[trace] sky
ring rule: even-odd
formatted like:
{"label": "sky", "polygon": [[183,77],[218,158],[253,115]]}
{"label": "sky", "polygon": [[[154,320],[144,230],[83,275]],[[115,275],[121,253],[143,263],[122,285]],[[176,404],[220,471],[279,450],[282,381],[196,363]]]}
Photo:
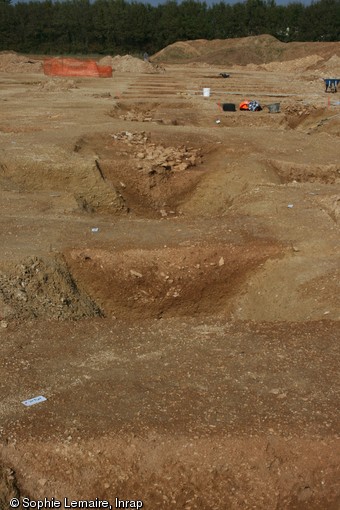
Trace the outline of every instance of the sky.
{"label": "sky", "polygon": [[[290,3],[300,3],[304,5],[310,5],[313,0],[275,0],[276,5],[287,5]],[[167,0],[133,0],[142,3],[149,4],[155,6],[166,3]],[[246,0],[225,0],[224,3],[232,5],[238,2],[242,3]],[[219,3],[224,0],[198,0],[199,1],[205,1],[208,5],[212,5],[215,3]],[[12,4],[20,3],[26,3],[31,0],[12,0]],[[177,2],[180,3],[180,0]],[[63,0],[58,0],[61,1]]]}
{"label": "sky", "polygon": [[[310,5],[312,1],[313,0],[275,0],[276,5],[286,5],[290,3],[300,3],[304,5]],[[166,3],[167,0],[135,0],[140,2],[141,3],[148,3],[154,6],[158,6],[157,5]],[[224,3],[232,5],[233,4],[238,3],[238,2],[242,3],[246,0],[225,0]],[[205,0],[207,5],[211,5],[215,3],[219,3],[224,0]],[[204,0],[198,0],[203,2]]]}

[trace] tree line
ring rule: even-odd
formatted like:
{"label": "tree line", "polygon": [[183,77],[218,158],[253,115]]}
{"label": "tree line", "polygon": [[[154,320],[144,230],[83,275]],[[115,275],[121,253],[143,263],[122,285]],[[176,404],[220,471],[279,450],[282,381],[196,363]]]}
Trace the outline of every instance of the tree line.
{"label": "tree line", "polygon": [[26,53],[61,54],[93,54],[142,53],[146,51],[151,54],[174,42],[196,39],[222,39],[264,34],[270,34],[283,41],[340,41],[340,0],[320,0],[307,5],[297,2],[284,6],[275,4],[275,0],[248,0],[231,5],[223,2],[211,5],[193,0],[185,0],[178,4],[175,0],[169,0],[164,4],[153,6],[149,4],[123,0],[75,0],[55,1],[49,0],[12,3],[11,0],[0,0],[0,50],[13,50]]}

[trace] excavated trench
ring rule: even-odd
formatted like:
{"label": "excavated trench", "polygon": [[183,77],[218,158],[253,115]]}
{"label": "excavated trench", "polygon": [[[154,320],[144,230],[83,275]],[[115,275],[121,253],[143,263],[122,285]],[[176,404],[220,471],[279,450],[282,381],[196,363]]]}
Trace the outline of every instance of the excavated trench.
{"label": "excavated trench", "polygon": [[[6,263],[0,267],[0,319],[4,324],[13,319],[40,319],[75,320],[98,317],[113,317],[129,322],[160,318],[222,316],[230,318],[247,281],[269,260],[281,257],[285,249],[276,242],[252,240],[237,244],[226,243],[198,244],[175,248],[115,250],[107,247],[68,250],[58,256],[26,258],[20,264]],[[195,144],[183,146],[158,142],[142,132],[132,133],[126,131],[103,136],[84,137],[76,142],[72,156],[57,151],[40,161],[35,155],[28,164],[26,158],[3,162],[0,168],[0,188],[21,191],[58,190],[72,192],[80,208],[89,213],[95,212],[116,215],[130,211],[141,217],[165,217],[178,214],[182,205],[194,192],[206,174],[205,151]],[[163,471],[156,470],[149,476],[142,461],[133,459],[127,470],[123,464],[114,479],[119,479],[118,488],[130,489],[129,482],[134,478],[133,488],[143,492],[157,481],[160,487],[181,487],[172,506],[188,505],[188,500],[201,509],[215,497],[226,497],[221,503],[238,508],[233,491],[242,494],[242,482],[254,478],[254,465],[245,468],[243,460],[254,445],[252,440],[247,445],[234,447],[234,463],[239,469],[221,471],[215,457],[216,446],[202,444],[200,458],[208,459],[207,469],[193,474],[198,459],[193,457],[187,464],[188,454],[186,449],[181,459],[170,459]],[[296,468],[297,459],[294,455],[287,461],[286,438],[273,454],[271,446],[264,445],[258,459],[259,473],[253,483],[261,487],[266,477],[271,477],[271,490],[277,509],[312,510],[338,510],[335,481],[331,493],[325,494],[319,482],[320,459],[316,446],[313,467],[309,470],[302,463]],[[339,167],[335,165],[306,165],[276,160],[271,160],[257,169],[256,180],[267,167],[269,173],[262,179],[282,182],[306,182],[335,183],[339,177]],[[131,121],[162,123],[172,125],[199,125],[189,103],[175,102],[165,116],[161,102],[146,104],[138,103],[134,108],[118,105],[112,116]],[[19,495],[15,473],[0,462],[0,510],[8,510],[8,500]],[[282,115],[252,114],[242,117],[243,124],[285,126],[286,118]],[[236,196],[245,191],[245,182],[250,179],[246,176],[242,182],[227,178],[223,184]],[[75,477],[79,477],[79,465],[87,466],[82,451],[75,446],[73,460]],[[72,446],[67,446],[62,472],[69,478]],[[166,508],[161,492],[149,495],[160,508]],[[282,491],[282,472],[295,472]],[[336,206],[334,217],[338,219],[338,199],[334,194],[329,208]],[[223,125],[232,125],[236,118],[226,114],[222,121]],[[191,499],[202,485],[203,489],[200,501]],[[45,490],[43,485],[31,491],[33,497]],[[147,454],[142,446],[140,459],[144,459]],[[327,460],[323,459],[322,466],[327,471]],[[95,451],[108,450],[106,444]],[[116,463],[112,462],[103,465],[105,469]],[[310,452],[310,445],[306,445],[305,453]],[[113,452],[116,444],[109,444]],[[126,453],[122,449],[120,461]],[[330,470],[335,471],[335,460]],[[292,121],[291,128],[299,126]],[[53,162],[65,160],[62,165]]]}
{"label": "excavated trench", "polygon": [[106,315],[124,319],[139,319],[184,316],[225,314],[229,315],[233,307],[233,300],[237,296],[239,287],[266,259],[279,256],[283,250],[275,243],[253,241],[246,244],[237,245],[219,244],[207,246],[198,245],[176,248],[165,248],[157,250],[130,250],[122,252],[112,252],[104,250],[72,250],[66,256],[69,268],[79,288],[92,298]]}
{"label": "excavated trench", "polygon": [[145,250],[112,251],[96,249],[71,250],[63,255],[42,258],[32,257],[14,265],[8,264],[0,270],[0,318],[4,320],[37,318],[42,319],[74,320],[99,316],[105,316],[138,320],[152,318],[203,315],[230,314],[240,286],[266,259],[280,256],[282,249],[276,243],[251,241],[246,244],[194,245],[190,247],[166,248],[155,250]]}
{"label": "excavated trench", "polygon": [[322,108],[307,104],[303,105],[287,105],[284,109],[285,122],[288,128],[291,129],[304,132],[310,135],[325,133],[330,136],[339,137],[340,135],[340,116],[336,105],[331,102],[327,108]]}
{"label": "excavated trench", "polygon": [[32,147],[29,151],[22,152],[18,149],[9,157],[0,162],[0,190],[24,193],[47,191],[72,194],[79,209],[86,212],[117,216],[130,212],[141,217],[160,217],[176,214],[179,206],[194,189],[207,169],[203,163],[206,150],[201,148],[199,143],[189,142],[181,143],[176,139],[169,141],[153,139],[150,134],[143,131],[133,132],[122,131],[114,133],[84,136],[75,142],[71,153],[57,146]]}
{"label": "excavated trench", "polygon": [[340,164],[306,164],[288,161],[274,160],[268,160],[268,168],[275,171],[280,179],[282,184],[293,182],[302,183],[313,183],[334,184],[340,180]]}
{"label": "excavated trench", "polygon": [[[152,446],[144,442],[142,437],[113,438],[107,437],[77,445],[48,442],[43,444],[41,440],[27,443],[26,450],[30,457],[39,456],[46,471],[35,465],[29,470],[27,457],[22,459],[23,471],[34,475],[33,480],[22,479],[18,490],[14,470],[0,465],[0,510],[10,510],[9,502],[11,498],[27,497],[32,501],[55,498],[63,503],[66,493],[68,499],[85,499],[78,494],[91,493],[91,499],[110,500],[114,509],[115,495],[126,495],[126,499],[138,499],[148,503],[145,507],[166,510],[170,508],[188,509],[188,502],[192,502],[191,509],[213,510],[218,504],[220,508],[233,510],[255,508],[252,504],[256,500],[256,508],[283,510],[339,510],[336,474],[336,445],[327,443],[323,445],[306,440],[293,439],[281,441],[274,437],[249,439],[240,437],[234,441],[222,437],[216,448],[216,441],[208,438],[192,439],[190,443],[183,437],[170,438],[155,436],[150,439]],[[92,465],[89,454],[96,458],[97,463]],[[61,486],[55,483],[55,476],[63,482]],[[19,452],[12,452],[17,464]],[[197,462],[197,457],[204,458],[204,462]],[[53,463],[48,462],[48,455],[53,459]],[[33,482],[39,476],[38,484]],[[105,480],[113,480],[111,485]],[[98,455],[103,462],[97,461]],[[74,498],[69,494],[77,494]]]}
{"label": "excavated trench", "polygon": [[124,100],[124,102],[118,102],[109,113],[111,117],[133,122],[140,122],[179,126],[199,126],[202,121],[201,116],[197,111],[193,103],[185,100],[174,102],[167,101],[163,103],[159,101],[158,102],[140,101],[137,102]]}
{"label": "excavated trench", "polygon": [[118,191],[105,183],[96,165],[94,158],[81,158],[51,146],[48,151],[44,150],[38,157],[36,153],[28,155],[19,153],[12,158],[0,163],[0,189],[20,193],[31,192],[48,191],[72,194],[80,209],[89,212],[120,214],[126,210],[124,202]]}
{"label": "excavated trench", "polygon": [[163,102],[122,101],[117,103],[108,113],[110,117],[132,122],[139,122],[178,126],[206,127],[214,124],[216,120],[220,120],[219,127],[263,127],[265,126],[278,129],[286,129],[289,125],[285,113],[270,114],[268,109],[264,108],[262,112],[249,112],[239,111],[237,102],[235,112],[227,112],[223,110],[223,100],[215,99],[208,103],[200,104],[201,98],[194,95],[187,94],[182,101],[174,102],[165,101]]}
{"label": "excavated trench", "polygon": [[98,135],[84,136],[75,143],[74,151],[83,157],[96,158],[97,169],[107,187],[115,189],[124,204],[125,210],[140,217],[153,217],[157,218],[177,214],[180,205],[194,190],[207,169],[204,163],[206,150],[201,148],[199,143],[186,143],[178,144],[178,140],[162,140],[144,131],[122,131],[104,135]]}

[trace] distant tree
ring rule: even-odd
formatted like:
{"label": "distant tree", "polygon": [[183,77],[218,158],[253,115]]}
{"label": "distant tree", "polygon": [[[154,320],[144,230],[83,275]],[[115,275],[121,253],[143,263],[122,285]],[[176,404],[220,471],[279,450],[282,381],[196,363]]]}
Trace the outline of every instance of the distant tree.
{"label": "distant tree", "polygon": [[16,45],[16,38],[17,34],[16,27],[14,24],[14,8],[10,2],[0,0],[0,50],[4,50],[15,49]]}
{"label": "distant tree", "polygon": [[89,52],[89,43],[90,35],[93,29],[92,25],[91,6],[89,0],[72,0],[69,11],[70,17],[70,21],[72,24],[73,47],[72,50],[76,52],[85,53]]}
{"label": "distant tree", "polygon": [[247,36],[249,31],[248,27],[246,9],[246,4],[239,2],[232,6],[232,12],[230,21],[229,26],[229,33],[230,33],[229,37],[242,37]]}
{"label": "distant tree", "polygon": [[165,4],[157,6],[157,20],[154,29],[154,34],[156,45],[160,48],[175,42],[181,40],[180,15],[179,6],[175,0],[168,0]]}
{"label": "distant tree", "polygon": [[207,6],[205,2],[203,3],[192,0],[184,0],[178,7],[178,14],[179,20],[178,35],[180,39],[185,40],[203,39],[206,38],[209,32],[207,25]]}
{"label": "distant tree", "polygon": [[245,16],[247,27],[247,35],[258,35],[268,33],[268,18],[267,20],[268,5],[265,0],[247,0],[245,3]]}
{"label": "distant tree", "polygon": [[305,39],[315,41],[338,41],[340,38],[340,0],[320,0],[317,2],[313,2],[311,5],[306,7],[305,12],[306,15],[302,21],[300,35],[303,41]]}
{"label": "distant tree", "polygon": [[111,48],[115,51],[121,52],[125,46],[127,34],[129,33],[129,4],[124,0],[110,0],[109,3],[109,8],[110,30],[110,38]]}
{"label": "distant tree", "polygon": [[28,3],[22,3],[20,2],[15,5],[15,12],[14,10],[15,18],[16,45],[17,43],[16,49],[20,51],[30,51],[31,49],[28,43],[27,30],[27,26],[29,22],[30,13],[32,12],[32,6]]}
{"label": "distant tree", "polygon": [[223,1],[209,6],[204,2],[196,0],[183,0],[182,4],[174,0],[169,0],[164,4],[153,6],[134,0],[32,0],[13,3],[9,0],[0,0],[0,50],[11,49],[24,52],[69,53],[109,52],[114,53],[122,52],[151,53],[179,40],[230,38],[269,33],[285,41],[340,41],[340,0],[318,0],[307,6],[299,2],[277,6],[274,0],[247,0],[230,5]]}
{"label": "distant tree", "polygon": [[284,19],[286,40],[289,41],[301,40],[301,29],[304,22],[306,8],[302,3],[294,2],[289,4],[285,7],[283,19]]}
{"label": "distant tree", "polygon": [[222,39],[230,37],[233,37],[232,33],[230,29],[230,21],[231,23],[233,9],[230,5],[223,2],[212,5],[208,11],[207,15],[208,21],[208,39]]}
{"label": "distant tree", "polygon": [[276,5],[275,0],[267,0],[266,4],[267,8],[266,13],[266,32],[274,36],[284,40],[286,36],[286,28],[284,20],[284,14],[286,7],[281,5],[280,6]]}
{"label": "distant tree", "polygon": [[151,37],[151,33],[152,33],[149,19],[150,6],[148,7],[141,3],[140,3],[134,1],[127,5],[127,16],[126,31],[124,35],[124,46],[130,50],[128,51],[135,50],[133,51],[143,52],[149,48]]}

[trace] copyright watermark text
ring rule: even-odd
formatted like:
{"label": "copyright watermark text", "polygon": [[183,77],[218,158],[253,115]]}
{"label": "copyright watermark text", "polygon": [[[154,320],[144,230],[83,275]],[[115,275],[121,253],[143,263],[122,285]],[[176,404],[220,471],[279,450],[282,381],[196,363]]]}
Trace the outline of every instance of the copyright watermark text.
{"label": "copyright watermark text", "polygon": [[39,510],[44,509],[53,509],[58,508],[65,509],[78,508],[82,509],[93,508],[104,508],[111,510],[114,508],[130,508],[139,509],[143,508],[143,500],[125,500],[117,498],[117,497],[111,502],[107,500],[101,500],[97,498],[93,500],[71,500],[66,497],[62,500],[59,500],[53,497],[51,498],[46,498],[39,500],[32,500],[26,496],[22,498],[12,498],[10,501],[10,507],[14,509],[21,507],[27,509],[35,509]]}

